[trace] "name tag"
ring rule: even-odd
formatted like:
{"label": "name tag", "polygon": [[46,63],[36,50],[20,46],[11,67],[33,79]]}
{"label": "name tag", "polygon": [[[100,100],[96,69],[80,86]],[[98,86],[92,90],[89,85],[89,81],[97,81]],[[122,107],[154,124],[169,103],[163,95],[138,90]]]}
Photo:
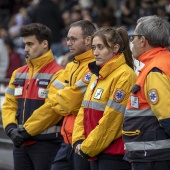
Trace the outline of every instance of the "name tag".
{"label": "name tag", "polygon": [[22,95],[23,91],[23,87],[19,87],[15,88],[14,92],[14,96],[18,96]]}
{"label": "name tag", "polygon": [[132,96],[130,98],[131,102],[131,106],[135,108],[139,108],[139,102],[138,97]]}
{"label": "name tag", "polygon": [[41,98],[46,98],[47,94],[47,90],[42,88],[39,88],[38,93],[38,97]]}

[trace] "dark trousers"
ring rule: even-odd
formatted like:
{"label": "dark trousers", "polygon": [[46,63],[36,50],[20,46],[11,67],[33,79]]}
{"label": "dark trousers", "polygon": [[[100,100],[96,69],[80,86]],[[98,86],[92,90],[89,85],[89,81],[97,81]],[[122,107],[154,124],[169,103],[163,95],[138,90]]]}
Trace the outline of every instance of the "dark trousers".
{"label": "dark trousers", "polygon": [[[91,170],[131,170],[131,166],[129,162],[123,160],[119,160],[105,159],[98,159],[98,160],[90,162],[91,168]],[[145,170],[144,168],[143,170]]]}
{"label": "dark trousers", "polygon": [[73,147],[72,149],[71,145],[64,143],[63,144],[62,142],[61,147],[58,152],[55,158],[53,164],[52,162],[51,170],[90,170],[90,165],[87,159],[84,158],[80,156],[75,153]]}
{"label": "dark trousers", "polygon": [[170,160],[166,161],[161,161],[145,162],[136,162],[132,163],[132,170],[170,170]]}
{"label": "dark trousers", "polygon": [[36,143],[31,145],[23,146],[22,146],[19,148],[14,147],[13,151],[14,163],[14,170],[50,170],[51,168],[51,163],[53,162],[54,158],[60,147],[61,143],[59,143],[55,141],[39,141]]}

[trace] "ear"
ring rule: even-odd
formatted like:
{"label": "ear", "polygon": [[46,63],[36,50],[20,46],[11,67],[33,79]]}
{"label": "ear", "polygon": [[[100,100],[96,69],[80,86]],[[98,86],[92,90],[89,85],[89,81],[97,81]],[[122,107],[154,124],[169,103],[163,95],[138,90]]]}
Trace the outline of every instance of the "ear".
{"label": "ear", "polygon": [[119,50],[120,46],[121,45],[118,44],[114,45],[113,50],[114,53],[117,54]]}
{"label": "ear", "polygon": [[145,47],[148,42],[147,41],[145,37],[143,35],[140,40],[141,44],[141,47]]}
{"label": "ear", "polygon": [[45,39],[42,43],[42,44],[44,48],[44,49],[48,48],[48,41],[46,40]]}
{"label": "ear", "polygon": [[91,45],[91,36],[89,36],[85,38],[85,44],[87,47],[90,43]]}

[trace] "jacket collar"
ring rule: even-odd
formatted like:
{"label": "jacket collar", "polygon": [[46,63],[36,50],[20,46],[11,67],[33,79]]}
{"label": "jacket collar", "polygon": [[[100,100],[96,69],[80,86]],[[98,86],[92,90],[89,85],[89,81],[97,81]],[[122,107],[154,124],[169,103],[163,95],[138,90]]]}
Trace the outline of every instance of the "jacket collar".
{"label": "jacket collar", "polygon": [[86,60],[94,59],[94,54],[93,56],[92,50],[89,50],[81,54],[74,57],[74,61],[81,61],[79,62]]}
{"label": "jacket collar", "polygon": [[54,57],[51,50],[48,51],[44,54],[41,56],[37,58],[35,58],[31,60],[28,60],[26,57],[26,61],[29,67],[40,68],[38,69],[42,68],[49,63],[54,60]]}
{"label": "jacket collar", "polygon": [[122,53],[119,55],[114,57],[103,65],[102,67],[96,65],[96,62],[93,62],[89,64],[89,68],[93,74],[97,74],[95,75],[99,76],[100,79],[103,79],[109,75],[119,67],[123,64],[126,63],[125,58],[123,53]]}
{"label": "jacket collar", "polygon": [[145,64],[149,63],[149,62],[155,58],[155,57],[160,55],[158,54],[164,52],[162,51],[167,51],[167,48],[157,47],[158,48],[154,48],[146,52],[139,57],[138,60]]}

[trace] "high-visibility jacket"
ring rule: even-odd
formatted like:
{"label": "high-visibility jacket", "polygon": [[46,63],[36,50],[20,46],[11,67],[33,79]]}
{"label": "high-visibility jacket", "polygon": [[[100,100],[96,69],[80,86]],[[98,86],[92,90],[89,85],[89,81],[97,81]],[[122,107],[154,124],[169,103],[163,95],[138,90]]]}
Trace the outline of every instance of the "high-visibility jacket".
{"label": "high-visibility jacket", "polygon": [[123,126],[123,139],[125,143],[126,152],[125,159],[129,161],[135,161],[139,162],[154,161],[170,160],[170,96],[170,52],[166,48],[158,47],[150,50],[139,57],[139,61],[143,62],[145,65],[140,72],[139,76],[135,85],[132,90],[132,92],[128,102],[125,114]]}
{"label": "high-visibility jacket", "polygon": [[104,154],[119,155],[124,155],[124,144],[121,137],[122,135],[122,125],[124,113],[129,95],[132,88],[135,83],[136,79],[136,75],[134,71],[127,65],[123,53],[112,59],[106,63],[101,67],[95,65],[95,62],[89,64],[90,69],[93,74],[83,100],[82,105],[78,114],[76,118],[75,123],[73,134],[73,148],[79,143],[81,143],[81,150],[83,155],[87,157],[92,157]]}
{"label": "high-visibility jacket", "polygon": [[52,84],[49,92],[48,97],[51,103],[52,107],[56,112],[56,113],[60,114],[64,116],[61,132],[65,142],[71,144],[72,142],[72,135],[74,123],[77,114],[80,108],[83,98],[86,89],[91,77],[91,73],[88,68],[88,63],[94,61],[94,57],[91,50],[88,51],[82,54],[75,56],[73,62],[68,63],[65,69],[60,76],[57,77]]}
{"label": "high-visibility jacket", "polygon": [[37,58],[30,60],[26,60],[28,65],[21,67],[14,71],[5,94],[5,100],[2,109],[2,117],[3,125],[7,134],[12,128],[16,128],[18,126],[23,126],[29,135],[30,135],[35,139],[56,139],[56,133],[60,132],[61,125],[55,125],[61,120],[62,116],[56,114],[51,108],[50,103],[44,101],[46,100],[48,92],[48,89],[51,83],[51,80],[54,74],[58,75],[62,67],[58,65],[55,61],[51,49],[43,55]]}

